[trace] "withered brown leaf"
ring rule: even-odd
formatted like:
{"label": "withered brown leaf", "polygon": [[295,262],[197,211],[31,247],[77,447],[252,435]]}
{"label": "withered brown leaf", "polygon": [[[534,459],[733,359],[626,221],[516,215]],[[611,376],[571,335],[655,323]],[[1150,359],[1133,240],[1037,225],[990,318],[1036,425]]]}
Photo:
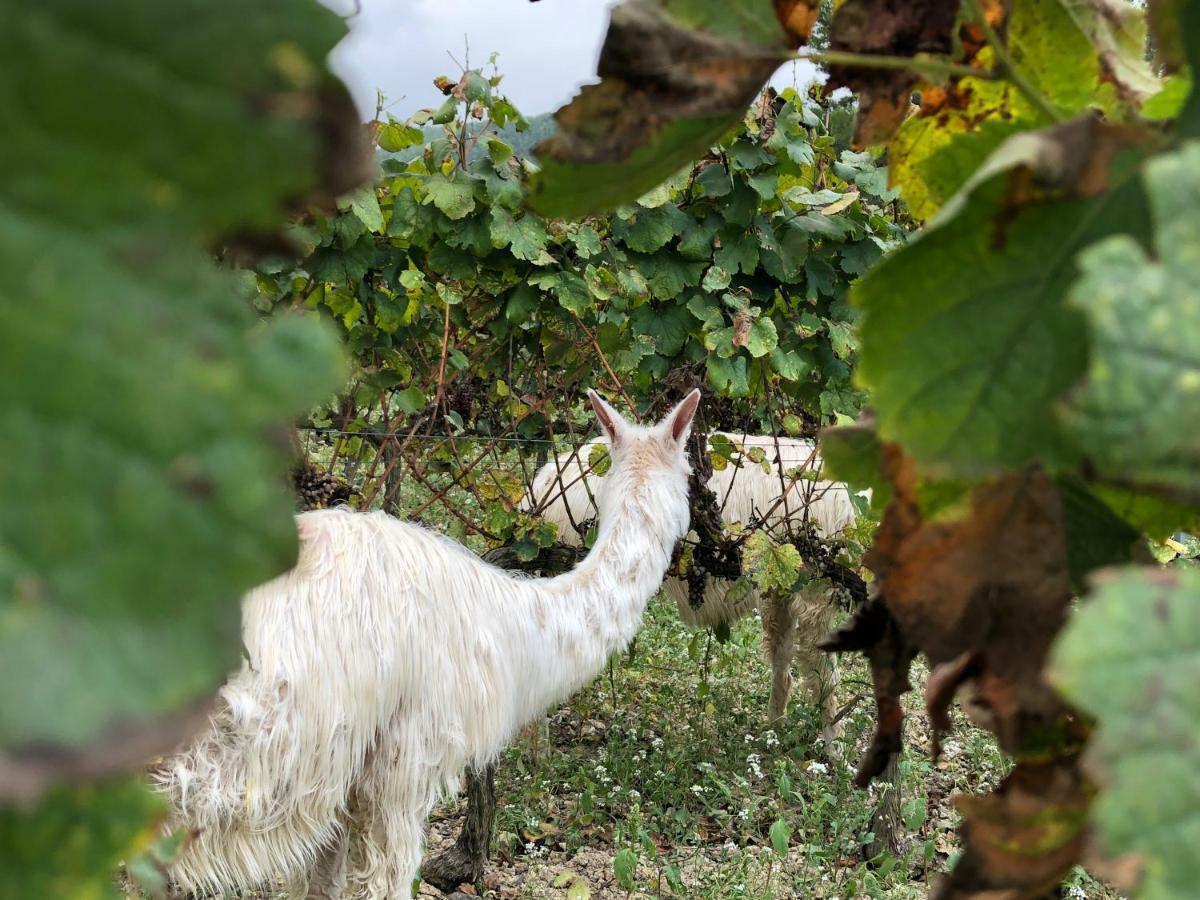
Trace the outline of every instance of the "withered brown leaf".
{"label": "withered brown leaf", "polygon": [[956,803],[964,817],[962,832],[966,849],[952,873],[939,884],[932,895],[937,900],[1022,900],[1047,896],[1070,867],[1082,856],[1089,834],[1085,824],[1094,789],[1081,774],[1075,760],[1059,760],[1052,763],[1020,762],[993,793],[985,796],[958,797]]}
{"label": "withered brown leaf", "polygon": [[[948,55],[953,49],[954,26],[958,14],[959,0],[916,0],[909,2],[894,0],[847,0],[838,9],[831,23],[830,46],[833,51],[896,56],[912,56],[919,53]],[[908,112],[910,94],[920,78],[913,70],[830,66],[827,89],[843,86],[848,87],[858,96],[860,107],[855,139],[858,144],[872,144],[886,139],[894,132]]]}
{"label": "withered brown leaf", "polygon": [[907,638],[928,656],[932,668],[972,655],[980,703],[995,713],[997,734],[1005,751],[1018,753],[1023,735],[1038,722],[1054,723],[1064,708],[1041,676],[1048,649],[1061,626],[1072,596],[1061,501],[1053,481],[1037,468],[1004,475],[975,489],[967,517],[949,521],[924,521],[918,504],[916,471],[913,462],[892,445],[884,457],[895,495],[883,518],[875,544],[864,560],[878,578],[879,590]]}
{"label": "withered brown leaf", "polygon": [[544,166],[529,195],[529,204],[544,215],[567,216],[599,211],[633,199],[699,155],[740,117],[770,75],[809,35],[819,8],[818,0],[774,0],[758,9],[748,0],[688,4],[680,11],[664,0],[628,0],[614,8],[598,65],[599,84],[585,86],[577,97],[556,113],[557,132],[534,150]]}

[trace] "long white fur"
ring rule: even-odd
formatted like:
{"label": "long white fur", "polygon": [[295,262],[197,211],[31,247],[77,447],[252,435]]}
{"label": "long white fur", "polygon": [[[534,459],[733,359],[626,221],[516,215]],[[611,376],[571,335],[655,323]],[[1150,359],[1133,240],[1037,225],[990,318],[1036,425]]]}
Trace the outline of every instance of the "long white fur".
{"label": "long white fur", "polygon": [[156,784],[173,806],[172,825],[198,832],[171,873],[182,888],[218,891],[257,885],[276,877],[303,883],[320,857],[349,855],[348,876],[334,859],[328,897],[406,898],[419,866],[426,816],[443,791],[454,790],[464,766],[490,763],[520,727],[589,681],[637,632],[645,604],[661,584],[675,543],[688,530],[687,463],[682,448],[698,396],[690,397],[656,427],[631,426],[597,398],[593,401],[612,447],[613,467],[598,495],[600,523],[596,545],[575,570],[552,579],[522,579],[487,564],[453,541],[383,514],[332,510],[299,515],[300,559],[294,570],[251,592],[243,601],[244,665],[221,690],[219,710],[205,734],[156,769]]}
{"label": "long white fur", "polygon": [[[708,483],[720,504],[723,500],[722,515],[726,525],[761,519],[769,529],[786,523],[812,522],[819,536],[831,539],[853,524],[857,515],[848,487],[840,483],[791,477],[786,473],[798,468],[818,476],[822,463],[813,443],[792,438],[742,434],[723,435],[746,452],[758,447],[764,452],[769,471],[745,458],[740,467],[732,465],[714,472]],[[574,526],[597,514],[592,497],[603,490],[604,478],[590,472],[590,443],[574,454],[564,454],[546,463],[536,474],[528,503],[546,519],[556,524],[560,541],[577,545],[581,540]],[[732,582],[711,577],[706,581],[703,604],[698,610],[690,604],[687,583],[678,577],[669,577],[662,588],[676,604],[682,621],[695,628],[731,624],[762,605],[762,600],[754,590],[734,601],[726,600]],[[790,616],[798,625],[796,650],[826,681],[837,679],[832,660],[815,649],[815,644],[823,635],[833,610],[826,598],[811,592],[798,592]],[[770,658],[776,656],[772,628],[784,628],[777,616],[762,608]],[[790,681],[782,697],[772,697],[772,716],[781,715]],[[775,672],[777,685],[786,674]],[[821,687],[828,695],[829,684]]]}

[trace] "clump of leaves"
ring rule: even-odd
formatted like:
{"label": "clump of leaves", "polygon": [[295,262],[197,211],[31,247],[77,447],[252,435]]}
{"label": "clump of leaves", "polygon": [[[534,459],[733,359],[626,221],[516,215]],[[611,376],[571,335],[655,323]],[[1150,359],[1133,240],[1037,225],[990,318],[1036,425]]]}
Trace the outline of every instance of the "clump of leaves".
{"label": "clump of leaves", "polygon": [[297,543],[285,481],[289,420],[334,388],[342,374],[336,339],[321,323],[294,316],[256,329],[244,281],[212,265],[209,250],[270,244],[297,199],[328,200],[354,186],[366,173],[353,106],[323,61],[344,28],[334,14],[307,4],[269,2],[248,19],[230,2],[162,6],[129,1],[105,6],[54,0],[36,7],[5,9],[0,70],[13,112],[0,158],[12,176],[0,191],[0,260],[9,274],[0,290],[0,465],[5,473],[5,504],[0,516],[0,669],[5,687],[0,698],[0,820],[20,861],[6,868],[5,883],[20,896],[96,897],[110,890],[111,865],[152,823],[158,807],[131,781],[84,785],[138,768],[147,757],[169,750],[205,721],[202,705],[238,658],[239,596],[290,567]]}
{"label": "clump of leaves", "polygon": [[[340,431],[333,454],[353,471],[365,504],[393,508],[401,481],[416,478],[428,493],[409,509],[423,514],[434,503],[458,526],[493,543],[521,542],[523,554],[543,549],[542,535],[524,530],[514,506],[521,484],[496,485],[503,454],[518,441],[578,444],[590,422],[577,402],[588,387],[617,392],[640,411],[651,412],[671,391],[705,385],[709,429],[772,430],[772,412],[783,426],[799,432],[861,410],[863,395],[850,380],[859,349],[844,295],[851,280],[904,237],[903,221],[877,155],[840,150],[826,125],[827,111],[814,96],[768,92],[738,114],[701,159],[611,214],[573,222],[549,219],[521,207],[530,164],[500,138],[500,123],[515,121],[498,76],[469,70],[441,83],[459,112],[434,129],[437,108],[420,112],[409,122],[378,122],[380,146],[390,149],[379,188],[344,199],[338,215],[311,214],[295,229],[309,241],[310,254],[299,266],[277,259],[259,265],[258,304],[265,309],[315,308],[335,322],[355,354],[358,370],[337,405],[314,415],[310,424]],[[601,471],[601,450],[581,449],[582,461]],[[463,509],[465,494],[478,503],[479,516]],[[403,447],[402,463],[383,457]]]}

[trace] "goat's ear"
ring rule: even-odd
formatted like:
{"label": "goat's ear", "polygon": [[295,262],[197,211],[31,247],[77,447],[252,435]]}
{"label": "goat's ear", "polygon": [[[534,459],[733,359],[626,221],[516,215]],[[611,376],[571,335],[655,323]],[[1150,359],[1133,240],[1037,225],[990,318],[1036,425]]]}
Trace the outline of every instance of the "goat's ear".
{"label": "goat's ear", "polygon": [[627,424],[617,411],[594,391],[589,389],[588,396],[598,421],[613,447],[618,446],[626,432]]}
{"label": "goat's ear", "polygon": [[700,389],[694,389],[668,413],[664,420],[664,424],[669,435],[677,443],[682,443],[687,437],[700,401],[701,394]]}

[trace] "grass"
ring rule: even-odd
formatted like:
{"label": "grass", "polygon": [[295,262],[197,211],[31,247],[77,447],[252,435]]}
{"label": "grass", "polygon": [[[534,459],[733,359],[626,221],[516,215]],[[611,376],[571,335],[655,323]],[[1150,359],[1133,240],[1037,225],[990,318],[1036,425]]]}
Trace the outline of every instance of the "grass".
{"label": "grass", "polygon": [[[899,785],[904,834],[899,855],[869,861],[863,857],[876,797],[852,786],[853,770],[874,726],[869,676],[861,661],[843,660],[839,701],[846,709],[845,762],[827,756],[818,741],[819,723],[815,706],[798,691],[785,720],[769,729],[765,719],[770,676],[759,652],[760,628],[754,616],[739,622],[724,645],[685,629],[670,602],[657,598],[648,610],[646,624],[630,653],[613,660],[609,671],[510,748],[498,768],[497,837],[483,895],[508,900],[560,897],[847,898],[924,898],[931,878],[948,869],[959,851],[954,793],[987,791],[1003,777],[1008,765],[990,736],[959,717],[939,763],[930,761],[928,725],[916,696],[909,695],[908,752],[902,762]],[[431,852],[453,838],[460,810],[452,803],[439,810],[432,827]],[[1077,869],[1063,894],[1077,899],[1116,897]],[[427,887],[422,896],[439,896]]]}

